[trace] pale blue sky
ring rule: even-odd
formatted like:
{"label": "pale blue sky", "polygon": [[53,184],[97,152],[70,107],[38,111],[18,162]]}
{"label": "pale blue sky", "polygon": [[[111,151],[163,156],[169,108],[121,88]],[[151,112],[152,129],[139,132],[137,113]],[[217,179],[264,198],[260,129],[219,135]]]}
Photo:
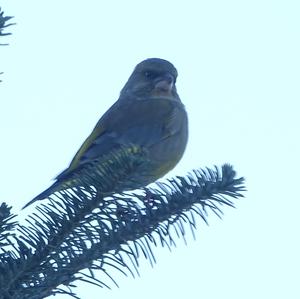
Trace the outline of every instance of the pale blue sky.
{"label": "pale blue sky", "polygon": [[153,269],[141,258],[140,278],[134,279],[114,274],[120,286],[111,291],[80,283],[78,291],[83,299],[110,298],[203,298],[207,299],[300,298],[299,283],[300,270],[299,219],[300,202],[298,188],[299,184],[300,72],[300,1],[256,1],[155,1],[57,1],[21,1],[3,0],[1,5],[6,14],[15,16],[16,26],[10,28],[14,35],[5,39],[11,46],[0,48],[0,71],[5,71],[0,88],[1,99],[0,122],[2,145],[0,149],[1,181],[0,199],[14,206],[14,212],[18,213],[21,206],[50,184],[52,178],[65,168],[98,119],[117,98],[121,89],[135,65],[145,58],[158,57],[170,60],[177,67],[179,74],[177,89],[189,113],[190,133],[188,148],[182,161],[170,175],[183,174],[196,167],[210,167],[228,162],[233,164],[239,175],[246,176],[248,191],[244,200],[236,203],[237,209],[225,209],[223,222],[210,215],[208,228],[199,220],[196,242],[189,238],[187,247],[181,239],[171,255],[167,249],[153,249],[158,262]]}

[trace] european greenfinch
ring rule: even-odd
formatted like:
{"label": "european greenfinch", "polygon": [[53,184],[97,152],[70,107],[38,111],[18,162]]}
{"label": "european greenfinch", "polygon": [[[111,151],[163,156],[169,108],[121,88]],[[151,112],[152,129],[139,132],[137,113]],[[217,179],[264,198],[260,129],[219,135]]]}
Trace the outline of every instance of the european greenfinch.
{"label": "european greenfinch", "polygon": [[30,201],[25,207],[34,202],[43,199],[60,190],[59,186],[68,181],[72,175],[88,165],[114,150],[131,144],[136,145],[145,150],[149,164],[147,164],[146,175],[141,175],[136,182],[136,188],[148,185],[164,175],[176,166],[183,155],[188,139],[188,120],[186,110],[180,99],[176,89],[177,70],[170,62],[157,58],[151,58],[143,61],[137,65],[122,90],[118,99],[100,119],[91,133],[75,155],[68,168],[58,175],[54,184]]}

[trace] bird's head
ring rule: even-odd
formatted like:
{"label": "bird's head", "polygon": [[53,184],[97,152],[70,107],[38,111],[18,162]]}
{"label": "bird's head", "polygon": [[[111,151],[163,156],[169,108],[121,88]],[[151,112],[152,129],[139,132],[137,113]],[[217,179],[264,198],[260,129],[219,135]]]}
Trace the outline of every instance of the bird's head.
{"label": "bird's head", "polygon": [[128,96],[132,95],[136,97],[161,97],[174,99],[179,100],[175,85],[177,76],[177,70],[171,63],[166,60],[161,59],[157,58],[151,58],[143,61],[137,65],[128,80],[121,92],[121,95]]}

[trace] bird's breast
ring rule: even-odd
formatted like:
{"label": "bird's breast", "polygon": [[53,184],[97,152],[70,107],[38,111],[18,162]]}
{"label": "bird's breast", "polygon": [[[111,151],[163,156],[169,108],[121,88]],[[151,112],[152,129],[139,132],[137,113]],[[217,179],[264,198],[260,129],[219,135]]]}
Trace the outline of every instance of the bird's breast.
{"label": "bird's breast", "polygon": [[168,129],[170,133],[165,136],[157,143],[152,146],[149,151],[149,156],[154,166],[154,171],[157,178],[164,176],[164,175],[175,167],[182,157],[186,148],[187,143],[188,139],[188,121],[186,112],[183,108],[176,112],[176,117],[172,125],[169,126]]}

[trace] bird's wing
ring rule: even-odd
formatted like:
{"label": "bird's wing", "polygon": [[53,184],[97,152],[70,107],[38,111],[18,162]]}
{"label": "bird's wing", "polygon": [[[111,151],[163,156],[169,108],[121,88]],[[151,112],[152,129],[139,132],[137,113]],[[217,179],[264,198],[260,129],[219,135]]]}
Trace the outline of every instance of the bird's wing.
{"label": "bird's wing", "polygon": [[180,124],[178,121],[178,114],[184,109],[181,103],[177,103],[173,101],[164,99],[149,99],[145,100],[140,100],[133,103],[120,103],[116,102],[102,117],[97,124],[92,132],[82,145],[74,157],[69,167],[55,179],[63,179],[69,174],[85,163],[90,162],[108,153],[112,150],[124,145],[135,144],[144,147],[149,147],[175,134],[179,130]]}
{"label": "bird's wing", "polygon": [[[110,148],[106,145],[111,145],[110,139],[113,137],[108,133],[106,132],[105,123],[101,118],[91,133],[81,146],[75,155],[70,164],[68,168],[61,173],[56,177],[56,180],[60,180],[66,177],[80,166],[88,161],[92,160],[90,156],[91,151],[95,146],[98,143],[102,142],[102,151],[104,155]],[[98,156],[102,156],[100,152]],[[96,157],[94,155],[94,160]]]}

